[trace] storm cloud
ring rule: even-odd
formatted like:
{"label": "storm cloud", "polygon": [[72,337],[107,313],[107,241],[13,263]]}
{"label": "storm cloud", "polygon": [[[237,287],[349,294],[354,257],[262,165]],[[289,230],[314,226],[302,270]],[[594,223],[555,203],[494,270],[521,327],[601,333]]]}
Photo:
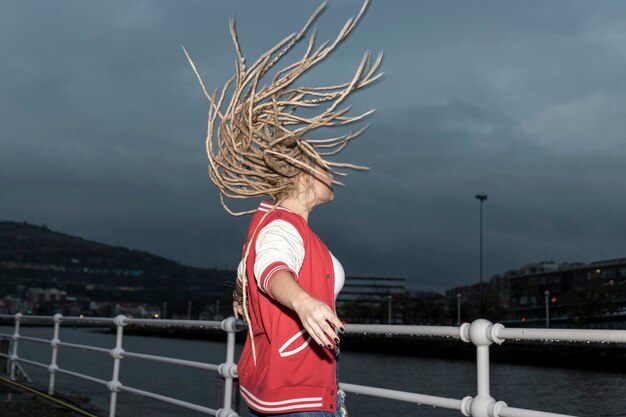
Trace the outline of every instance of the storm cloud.
{"label": "storm cloud", "polygon": [[[305,81],[313,83],[349,80],[365,50],[384,51],[384,80],[351,98],[355,112],[376,108],[370,129],[337,159],[371,166],[371,171],[348,176],[333,203],[315,210],[310,223],[352,275],[380,274],[406,277],[409,287],[438,290],[478,281],[479,204],[473,195],[483,192],[490,196],[485,205],[485,277],[547,258],[558,262],[589,261],[626,256],[626,139],[626,3],[615,1],[494,2],[490,1],[373,1],[360,26],[330,59],[315,68]],[[229,16],[235,15],[243,49],[250,62],[283,37],[299,29],[316,5],[307,1],[136,1],[81,2],[71,1],[1,2],[0,11],[0,219],[46,224],[53,229],[100,241],[142,249],[191,265],[235,268],[248,220],[228,216],[220,206],[217,191],[208,179],[204,144],[207,104],[182,52],[182,43],[191,52],[207,85],[218,89],[232,75],[235,57],[228,31]],[[356,1],[332,1],[318,23],[318,39],[331,39],[361,4]]]}

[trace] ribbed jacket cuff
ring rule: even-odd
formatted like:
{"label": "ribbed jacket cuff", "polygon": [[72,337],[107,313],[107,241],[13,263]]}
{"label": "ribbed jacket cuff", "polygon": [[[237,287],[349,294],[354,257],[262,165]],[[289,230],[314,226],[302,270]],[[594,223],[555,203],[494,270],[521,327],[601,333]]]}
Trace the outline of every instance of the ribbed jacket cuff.
{"label": "ribbed jacket cuff", "polygon": [[259,278],[259,288],[266,293],[271,297],[274,298],[270,291],[270,285],[271,281],[275,275],[279,272],[284,271],[291,273],[295,280],[298,281],[298,274],[285,263],[278,261],[272,263],[264,270]]}

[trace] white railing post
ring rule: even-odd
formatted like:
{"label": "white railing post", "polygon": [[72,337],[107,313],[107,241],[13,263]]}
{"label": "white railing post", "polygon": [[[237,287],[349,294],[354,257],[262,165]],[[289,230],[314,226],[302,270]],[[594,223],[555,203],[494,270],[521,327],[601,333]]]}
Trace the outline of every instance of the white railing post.
{"label": "white railing post", "polygon": [[506,407],[506,403],[502,402],[496,402],[494,398],[490,395],[490,370],[489,347],[494,341],[499,344],[504,341],[497,337],[496,333],[499,328],[504,326],[500,324],[493,324],[487,320],[483,319],[478,319],[471,323],[468,336],[471,342],[476,346],[477,352],[477,394],[472,400],[470,404],[470,413],[472,417],[498,417],[500,408]]}
{"label": "white railing post", "polygon": [[21,313],[16,313],[14,317],[15,322],[14,329],[14,333],[12,336],[12,349],[10,357],[10,379],[15,381],[16,377],[15,377],[18,355],[18,346],[19,342],[20,334],[19,335],[20,322],[22,315]]}
{"label": "white railing post", "polygon": [[229,317],[222,321],[222,329],[227,332],[226,362],[220,365],[218,371],[225,379],[224,382],[224,397],[223,408],[217,410],[216,417],[238,417],[238,415],[232,408],[234,378],[238,377],[237,368],[234,362],[235,350],[235,345],[236,321],[234,317]]}
{"label": "white railing post", "polygon": [[48,394],[53,396],[55,388],[55,373],[58,369],[57,361],[58,351],[60,341],[59,337],[60,329],[60,325],[62,318],[62,314],[56,314],[53,316],[54,324],[53,338],[50,342],[52,353],[51,362],[48,368],[50,374],[49,381]]}
{"label": "white railing post", "polygon": [[122,384],[120,383],[119,378],[120,363],[123,356],[124,351],[122,347],[123,337],[123,328],[126,324],[126,316],[122,315],[119,315],[114,318],[114,323],[116,327],[116,343],[115,348],[111,350],[111,355],[114,359],[113,366],[113,371],[112,378],[107,385],[111,392],[109,412],[109,417],[116,417],[117,394],[120,390]]}

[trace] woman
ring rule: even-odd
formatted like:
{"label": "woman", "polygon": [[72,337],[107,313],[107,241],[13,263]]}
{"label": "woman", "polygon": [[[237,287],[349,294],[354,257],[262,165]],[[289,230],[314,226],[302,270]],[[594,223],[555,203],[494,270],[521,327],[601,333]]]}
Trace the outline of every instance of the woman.
{"label": "woman", "polygon": [[[275,414],[318,416],[346,415],[341,413],[342,392],[338,391],[335,358],[339,341],[338,334],[343,332],[343,325],[334,312],[335,298],[343,285],[344,275],[341,265],[308,226],[309,213],[317,206],[333,200],[332,176],[317,165],[315,170],[316,176],[304,173],[292,180],[292,191],[275,206],[262,202],[251,222],[244,252],[252,245],[246,261],[250,325],[254,337],[247,341],[238,364],[242,397],[250,407],[252,417]],[[234,301],[235,317],[244,316],[242,297]],[[240,275],[244,270],[243,261],[239,269]],[[238,283],[243,282],[243,276],[239,275]]]}
{"label": "woman", "polygon": [[[279,70],[273,68],[307,33],[325,5],[317,9],[299,32],[288,36],[249,66],[242,54],[235,26],[231,20],[231,32],[237,56],[235,76],[227,82],[220,94],[209,94],[190,55],[184,50],[210,104],[206,142],[210,178],[219,190],[222,205],[228,213],[235,215],[254,213],[243,249],[243,258],[239,266],[234,308],[237,317],[242,316],[249,324],[249,336],[238,364],[241,392],[253,415],[321,416],[344,415],[341,411],[342,396],[338,395],[336,357],[342,325],[335,313],[335,298],[343,283],[343,269],[324,244],[308,226],[308,218],[313,208],[334,199],[332,184],[340,184],[331,174],[344,175],[341,169],[367,169],[360,166],[330,161],[325,158],[338,153],[364,129],[325,139],[305,139],[315,129],[347,125],[361,120],[372,112],[348,117],[349,107],[340,107],[350,94],[371,84],[383,74],[377,73],[383,54],[372,61],[369,53],[365,54],[351,81],[339,85],[308,87],[294,85],[299,77],[329,55],[354,29],[367,8],[366,0],[357,16],[348,20],[334,41],[315,47],[315,36],[311,36],[303,58]],[[256,210],[235,212],[226,203],[227,199],[243,199],[271,196],[274,203],[263,202]],[[265,85],[262,80],[272,71],[271,82]],[[233,94],[228,105],[222,105],[229,94]]]}

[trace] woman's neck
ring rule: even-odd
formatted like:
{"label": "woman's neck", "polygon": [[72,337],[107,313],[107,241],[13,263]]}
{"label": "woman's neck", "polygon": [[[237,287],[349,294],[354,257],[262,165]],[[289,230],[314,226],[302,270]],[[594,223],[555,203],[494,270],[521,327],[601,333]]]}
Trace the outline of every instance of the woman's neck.
{"label": "woman's neck", "polygon": [[279,204],[279,206],[283,207],[303,217],[306,222],[308,222],[309,214],[312,210],[304,205],[295,198],[288,198]]}

